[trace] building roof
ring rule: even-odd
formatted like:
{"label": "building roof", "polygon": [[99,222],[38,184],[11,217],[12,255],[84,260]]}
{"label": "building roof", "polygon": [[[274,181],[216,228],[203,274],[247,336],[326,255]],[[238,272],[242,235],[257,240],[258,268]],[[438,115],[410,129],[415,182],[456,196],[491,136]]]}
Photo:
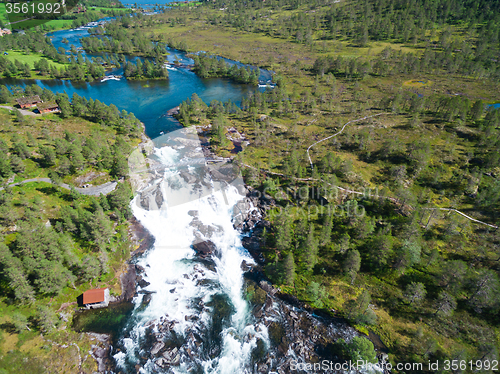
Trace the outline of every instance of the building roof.
{"label": "building roof", "polygon": [[38,110],[42,111],[43,110],[49,109],[58,108],[58,104],[56,102],[52,101],[50,102],[43,102],[38,104],[37,106]]}
{"label": "building roof", "polygon": [[101,288],[99,289],[95,289],[89,290],[83,293],[83,302],[84,306],[86,304],[97,303],[105,301],[105,292],[106,288]]}
{"label": "building roof", "polygon": [[33,104],[37,103],[41,103],[42,101],[38,95],[34,95],[36,96],[23,97],[16,99],[19,105]]}

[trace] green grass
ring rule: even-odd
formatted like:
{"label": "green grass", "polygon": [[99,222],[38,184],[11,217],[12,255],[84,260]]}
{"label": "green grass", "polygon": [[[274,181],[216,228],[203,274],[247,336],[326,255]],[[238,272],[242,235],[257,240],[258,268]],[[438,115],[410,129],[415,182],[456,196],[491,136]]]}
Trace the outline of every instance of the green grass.
{"label": "green grass", "polygon": [[[109,272],[90,284],[86,282],[78,282],[75,287],[65,286],[59,294],[51,296],[39,295],[34,303],[28,306],[12,303],[4,281],[0,282],[0,367],[10,367],[12,372],[22,372],[22,359],[16,359],[15,355],[38,358],[40,366],[50,367],[53,372],[64,373],[77,373],[79,358],[76,349],[61,349],[42,339],[39,331],[31,324],[32,331],[24,331],[19,333],[13,331],[12,318],[17,311],[28,317],[36,317],[37,306],[48,306],[53,313],[65,304],[76,302],[76,298],[84,291],[97,285],[110,288],[114,295],[121,294],[120,276],[125,269],[124,265],[130,254],[129,241],[116,243],[116,249],[109,253]],[[112,129],[77,117],[65,118],[52,114],[27,119],[25,123],[17,122],[15,116],[5,109],[0,109],[0,121],[3,130],[0,134],[0,139],[11,145],[14,134],[21,140],[28,144],[32,157],[23,161],[26,171],[18,173],[18,180],[37,177],[46,177],[49,169],[42,167],[39,163],[38,147],[52,143],[47,139],[63,138],[65,129],[74,134],[87,136],[98,133],[105,139],[114,139],[117,133]],[[13,187],[11,191],[13,204],[12,209],[15,215],[23,218],[36,198],[40,202],[40,218],[42,222],[59,217],[61,207],[71,205],[71,200],[68,196],[69,191],[44,182],[32,182]],[[76,304],[71,304],[64,309],[64,313],[68,314],[69,322],[59,322],[56,329],[48,333],[43,333],[44,337],[60,344],[76,343],[83,352],[88,352],[92,343],[89,336],[75,332],[71,328],[71,322],[75,313]],[[74,254],[79,258],[93,251],[85,241],[75,240]],[[93,372],[97,370],[95,361],[89,358],[83,363],[82,370],[86,372]],[[77,202],[84,208],[90,206],[93,197],[81,195]],[[3,242],[11,245],[18,233],[12,233],[4,236]],[[94,180],[97,184],[109,179],[109,175]],[[28,134],[32,135],[36,142],[36,146],[28,140]],[[78,174],[84,174],[92,170],[86,168]],[[73,174],[68,177],[68,182],[72,182],[71,178],[78,175]],[[127,233],[127,223],[121,223],[125,229]],[[140,140],[131,140],[134,145]],[[8,351],[12,355],[7,357]]]}
{"label": "green grass", "polygon": [[66,20],[63,19],[59,20],[52,20],[44,24],[44,25],[46,29],[57,30],[68,28],[71,28],[72,20]]}
{"label": "green grass", "polygon": [[[13,62],[17,60],[24,64],[28,63],[32,70],[34,68],[34,64],[40,60],[45,57],[42,54],[30,52],[28,55],[23,52],[17,51],[8,51],[9,55],[2,56]],[[64,64],[52,61],[49,60],[49,63],[59,69],[59,68],[64,67]]]}
{"label": "green grass", "polygon": [[9,24],[9,21],[6,10],[5,3],[0,3],[0,20],[4,23],[5,27],[8,22]]}
{"label": "green grass", "polygon": [[93,10],[102,12],[105,11],[120,11],[124,13],[127,13],[132,11],[128,8],[124,8],[108,7],[90,7],[90,10],[95,11]]}
{"label": "green grass", "polygon": [[195,6],[202,4],[202,2],[191,2],[187,3],[172,3],[168,4],[169,6],[184,7],[188,6],[197,5]]}

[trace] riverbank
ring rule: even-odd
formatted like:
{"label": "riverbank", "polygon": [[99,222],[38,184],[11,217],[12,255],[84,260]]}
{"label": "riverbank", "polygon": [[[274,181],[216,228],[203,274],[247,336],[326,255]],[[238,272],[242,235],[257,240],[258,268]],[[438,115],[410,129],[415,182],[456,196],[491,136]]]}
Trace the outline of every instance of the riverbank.
{"label": "riverbank", "polygon": [[[276,230],[267,219],[269,211],[277,208],[277,202],[273,197],[245,184],[246,196],[234,206],[233,226],[242,234],[242,245],[254,259],[255,264],[250,264],[244,261],[241,265],[245,279],[244,292],[257,322],[265,325],[268,329],[272,346],[256,360],[259,373],[277,368],[287,374],[294,356],[287,354],[292,351],[305,362],[321,362],[325,360],[340,364],[346,361],[338,348],[341,339],[348,342],[354,338],[362,336],[372,340],[376,349],[378,361],[382,368],[389,360],[387,348],[376,334],[366,335],[342,317],[335,316],[336,310],[319,309],[306,302],[301,301],[290,292],[272,283],[264,271],[265,259],[265,232]],[[215,159],[219,157],[212,149],[206,139],[204,127],[196,126],[205,159]],[[199,256],[206,257],[208,253],[197,250]],[[209,256],[216,254],[208,251]]]}
{"label": "riverbank", "polygon": [[[55,372],[72,372],[76,366],[80,372],[94,372],[96,368],[90,353],[93,345],[100,344],[91,336],[73,331],[71,327],[77,310],[76,301],[81,294],[89,289],[108,287],[113,301],[130,300],[134,293],[130,275],[121,276],[127,271],[124,261],[130,260],[130,253],[139,248],[145,235],[137,233],[134,243],[126,231],[132,223],[126,220],[130,195],[125,181],[116,182],[125,176],[123,168],[117,175],[112,169],[114,162],[128,163],[123,154],[141,142],[138,122],[131,114],[124,112],[120,123],[93,122],[89,119],[70,115],[52,114],[37,116],[17,116],[3,108],[0,112],[0,121],[3,125],[0,142],[2,148],[0,177],[5,186],[0,189],[0,230],[2,237],[0,244],[0,261],[5,284],[2,288],[0,324],[0,367],[11,367],[14,372],[25,372],[18,368],[26,358],[33,359],[41,370],[46,367]],[[95,152],[84,159],[83,154],[92,146]],[[23,283],[23,293],[13,282],[20,279]],[[34,88],[28,85],[25,92],[16,92],[17,96],[31,92]],[[12,96],[3,95],[9,105],[15,100]],[[22,244],[27,252],[20,253],[16,248]],[[108,139],[113,139],[116,143],[111,150]],[[83,184],[88,188],[71,188]],[[120,124],[129,127],[118,130]],[[101,106],[101,110],[109,110],[107,106]],[[97,164],[98,159],[108,164]],[[87,187],[92,181],[97,186]]]}

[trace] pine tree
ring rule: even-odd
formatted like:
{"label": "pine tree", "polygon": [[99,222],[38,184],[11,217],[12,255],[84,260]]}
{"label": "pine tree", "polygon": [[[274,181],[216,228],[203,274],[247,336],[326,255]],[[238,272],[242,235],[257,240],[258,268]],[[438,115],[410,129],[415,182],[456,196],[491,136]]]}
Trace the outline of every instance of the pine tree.
{"label": "pine tree", "polygon": [[296,268],[293,254],[291,251],[285,258],[283,262],[283,269],[284,283],[291,286],[295,283],[294,282],[296,275]]}
{"label": "pine tree", "polygon": [[361,259],[359,251],[355,250],[350,250],[347,255],[343,265],[343,269],[346,275],[350,278],[351,282],[351,286],[353,284],[358,272],[359,272],[361,263]]}
{"label": "pine tree", "polygon": [[445,316],[447,316],[451,315],[454,310],[456,309],[457,305],[456,301],[454,297],[448,293],[444,291],[441,291],[438,296],[434,303],[434,306],[436,310],[435,314],[441,313]]}
{"label": "pine tree", "polygon": [[470,110],[470,115],[472,120],[475,121],[479,120],[481,117],[484,111],[484,105],[482,101],[483,100],[477,100],[473,105],[471,109]]}
{"label": "pine tree", "polygon": [[422,301],[424,299],[427,292],[426,291],[424,284],[423,284],[419,282],[413,282],[407,286],[404,295],[405,299],[409,302],[409,305],[412,305],[414,303],[418,303]]}
{"label": "pine tree", "polygon": [[307,272],[311,271],[318,262],[318,242],[314,234],[314,227],[311,223],[309,230],[307,238],[304,244],[303,259],[305,266]]}
{"label": "pine tree", "polygon": [[0,103],[9,103],[12,98],[12,95],[6,86],[2,85],[0,88]]}
{"label": "pine tree", "polygon": [[321,244],[324,245],[330,243],[331,239],[331,235],[333,226],[333,217],[329,214],[328,214],[324,216],[323,223],[321,230],[320,241],[321,239]]}
{"label": "pine tree", "polygon": [[288,250],[290,248],[292,240],[292,223],[290,215],[286,214],[280,217],[276,225],[277,232],[276,233],[276,248],[280,251]]}

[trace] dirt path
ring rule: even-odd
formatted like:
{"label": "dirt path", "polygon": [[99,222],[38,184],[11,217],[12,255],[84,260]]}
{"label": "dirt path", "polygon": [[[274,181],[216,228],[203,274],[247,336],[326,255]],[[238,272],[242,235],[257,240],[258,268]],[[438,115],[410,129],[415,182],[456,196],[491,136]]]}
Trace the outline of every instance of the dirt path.
{"label": "dirt path", "polygon": [[0,108],[2,108],[12,110],[18,110],[24,115],[34,116],[38,116],[41,114],[38,114],[22,109],[15,108],[10,106],[0,106]]}
{"label": "dirt path", "polygon": [[344,131],[345,127],[351,123],[357,122],[370,118],[386,114],[393,114],[391,113],[380,113],[378,114],[373,115],[369,116],[366,116],[362,118],[354,120],[352,120],[344,124],[341,130],[335,134],[332,135],[318,141],[311,145],[307,148],[307,155],[311,166],[311,170],[313,168],[313,164],[309,154],[309,150],[315,145],[329,139],[334,137],[340,134]]}
{"label": "dirt path", "polygon": [[[338,189],[344,193],[367,196],[368,197],[379,198],[380,196],[375,195],[364,192],[355,191],[330,184],[322,179],[310,178],[299,178],[288,175],[283,174],[270,171],[264,169],[260,169],[246,164],[239,164],[245,167],[264,172],[270,174],[280,176],[291,179],[301,181],[320,181],[326,183],[331,186]],[[454,212],[476,223],[484,225],[497,229],[499,228],[499,226],[487,223],[473,218],[456,209],[452,208],[433,208],[423,207],[423,209],[428,210],[437,210]],[[398,200],[392,197],[383,197],[396,204],[400,204]],[[404,208],[408,208],[410,210],[414,210],[415,208],[408,205],[404,205]]]}

